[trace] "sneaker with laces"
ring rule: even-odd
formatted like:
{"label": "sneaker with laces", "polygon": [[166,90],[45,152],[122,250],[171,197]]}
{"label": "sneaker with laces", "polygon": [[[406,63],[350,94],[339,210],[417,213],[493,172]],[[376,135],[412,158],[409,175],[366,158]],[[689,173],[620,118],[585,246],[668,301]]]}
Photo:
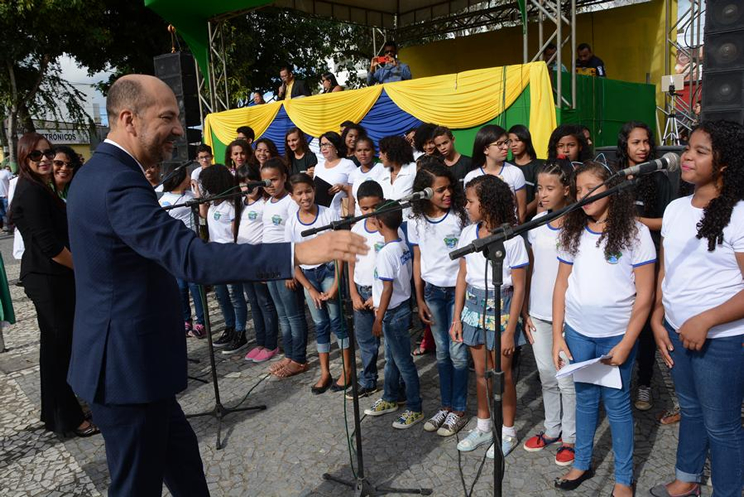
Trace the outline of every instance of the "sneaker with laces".
{"label": "sneaker with laces", "polygon": [[468,418],[464,414],[461,416],[453,412],[449,412],[446,419],[442,425],[438,430],[437,433],[439,436],[446,437],[451,436],[459,432],[468,422]]}
{"label": "sneaker with laces", "polygon": [[652,395],[650,386],[639,386],[637,393],[637,398],[634,404],[637,409],[641,411],[646,411],[650,410],[653,406]]}
{"label": "sneaker with laces", "polygon": [[555,457],[555,463],[560,466],[569,466],[573,464],[575,457],[575,451],[574,447],[563,444],[558,450]]}
{"label": "sneaker with laces", "polygon": [[191,331],[189,331],[188,335],[196,338],[201,339],[205,337],[205,328],[203,324],[199,324],[197,323],[192,327]]}
{"label": "sneaker with laces", "polygon": [[263,347],[255,347],[248,352],[244,358],[246,361],[253,362],[255,358],[263,349]]}
{"label": "sneaker with laces", "polygon": [[221,352],[225,355],[236,353],[242,350],[247,347],[247,339],[244,331],[236,332],[233,336],[233,340],[226,346],[225,346]]}
{"label": "sneaker with laces", "polygon": [[399,406],[396,402],[390,402],[380,399],[373,404],[371,408],[365,409],[364,414],[371,416],[380,416],[392,412],[397,411]]}
{"label": "sneaker with laces", "polygon": [[493,440],[493,435],[491,431],[484,432],[479,430],[477,428],[470,431],[466,437],[457,444],[457,449],[462,452],[470,452],[485,444],[492,444]]}
{"label": "sneaker with laces", "polygon": [[269,360],[277,355],[279,351],[278,346],[276,349],[270,350],[266,348],[261,349],[254,358],[253,361],[255,363],[261,363],[265,362]]}
{"label": "sneaker with laces", "polygon": [[445,409],[439,409],[437,413],[424,424],[424,430],[428,432],[433,432],[438,430],[442,426],[446,419],[449,412]]}
{"label": "sneaker with laces", "polygon": [[422,411],[417,412],[409,410],[405,410],[401,416],[397,420],[393,422],[392,427],[398,429],[407,429],[411,427],[424,419],[424,415]]}
{"label": "sneaker with laces", "polygon": [[560,436],[553,438],[547,437],[544,432],[540,432],[540,433],[532,437],[526,441],[523,445],[524,449],[529,452],[537,452],[542,450],[549,445],[560,442],[561,438]]}
{"label": "sneaker with laces", "polygon": [[[507,435],[502,437],[502,446],[501,450],[504,457],[508,456],[514,449],[518,445],[518,441],[516,437],[512,437]],[[493,459],[495,455],[495,444],[492,444],[489,448],[485,456],[490,459]]]}
{"label": "sneaker with laces", "polygon": [[235,332],[234,328],[225,328],[222,334],[218,339],[213,342],[213,347],[225,347],[232,342],[233,336]]}
{"label": "sneaker with laces", "polygon": [[[358,386],[357,391],[358,397],[361,398],[367,397],[379,391],[378,386],[366,387]],[[349,388],[346,392],[345,397],[348,400],[353,400],[354,396],[353,393],[353,389]]]}

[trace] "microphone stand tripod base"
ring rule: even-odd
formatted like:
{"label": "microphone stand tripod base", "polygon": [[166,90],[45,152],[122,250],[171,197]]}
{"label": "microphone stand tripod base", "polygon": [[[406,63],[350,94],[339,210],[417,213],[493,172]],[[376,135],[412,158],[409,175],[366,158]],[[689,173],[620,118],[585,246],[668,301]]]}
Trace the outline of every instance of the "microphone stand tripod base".
{"label": "microphone stand tripod base", "polygon": [[422,488],[415,489],[399,488],[392,488],[381,486],[375,487],[365,478],[358,478],[352,481],[339,478],[327,473],[322,474],[324,480],[332,481],[337,483],[354,489],[354,497],[374,497],[378,495],[391,494],[410,494],[431,495],[433,490]]}

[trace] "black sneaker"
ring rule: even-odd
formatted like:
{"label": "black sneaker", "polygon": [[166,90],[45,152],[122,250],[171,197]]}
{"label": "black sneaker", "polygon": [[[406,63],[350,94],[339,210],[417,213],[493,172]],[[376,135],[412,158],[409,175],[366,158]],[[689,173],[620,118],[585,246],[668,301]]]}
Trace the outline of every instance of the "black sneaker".
{"label": "black sneaker", "polygon": [[245,331],[233,333],[233,339],[221,352],[226,355],[229,354],[236,353],[242,350],[247,347],[247,340],[246,336]]}
{"label": "black sneaker", "polygon": [[224,347],[231,343],[233,339],[235,332],[234,328],[225,328],[222,334],[218,339],[213,342],[213,347]]}
{"label": "black sneaker", "polygon": [[[361,398],[367,397],[379,391],[379,389],[377,386],[371,387],[366,387],[358,386],[358,397]],[[350,387],[345,394],[346,399],[353,400],[353,391]]]}

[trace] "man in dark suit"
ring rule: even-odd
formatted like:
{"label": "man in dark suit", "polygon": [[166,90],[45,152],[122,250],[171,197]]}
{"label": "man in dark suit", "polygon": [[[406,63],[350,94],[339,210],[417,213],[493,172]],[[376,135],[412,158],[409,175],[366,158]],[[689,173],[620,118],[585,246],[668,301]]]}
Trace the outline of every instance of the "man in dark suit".
{"label": "man in dark suit", "polygon": [[161,496],[163,481],[174,496],[205,496],[208,492],[195,435],[174,396],[186,388],[186,348],[176,279],[215,284],[237,281],[291,278],[295,263],[315,264],[335,259],[353,260],[356,254],[366,252],[362,239],[347,233],[332,233],[301,244],[267,244],[260,246],[206,243],[161,209],[143,171],[151,165],[170,157],[176,140],[184,133],[179,123],[178,104],[172,91],[159,78],[130,74],[113,83],[106,102],[111,132],[90,161],[78,173],[68,195],[70,245],[75,269],[77,298],[71,363],[67,380],[77,394],[90,403],[95,421],[104,437],[111,480],[109,496]]}
{"label": "man in dark suit", "polygon": [[310,89],[308,89],[304,80],[298,80],[294,78],[291,66],[285,64],[280,67],[280,78],[282,81],[282,85],[278,88],[277,95],[277,100],[281,100],[307,96],[311,95]]}

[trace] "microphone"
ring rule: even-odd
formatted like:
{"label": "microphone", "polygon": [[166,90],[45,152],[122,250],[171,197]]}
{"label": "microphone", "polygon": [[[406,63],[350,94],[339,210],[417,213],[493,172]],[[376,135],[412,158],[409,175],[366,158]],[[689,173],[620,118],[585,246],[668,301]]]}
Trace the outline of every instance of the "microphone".
{"label": "microphone", "polygon": [[427,200],[433,198],[433,192],[432,188],[428,187],[421,191],[412,193],[397,200],[399,202],[411,202],[421,200]]}
{"label": "microphone", "polygon": [[635,166],[626,168],[617,172],[615,176],[625,176],[645,174],[665,169],[668,171],[673,172],[680,168],[680,156],[672,152],[668,152],[660,158],[642,163]]}
{"label": "microphone", "polygon": [[184,162],[176,167],[167,175],[163,178],[161,182],[156,185],[152,188],[158,188],[163,185],[166,181],[172,177],[184,168],[197,162],[193,160],[189,160]]}
{"label": "microphone", "polygon": [[271,186],[271,180],[267,179],[266,180],[256,181],[249,182],[240,184],[241,187],[246,187],[251,190],[256,187],[267,187]]}

